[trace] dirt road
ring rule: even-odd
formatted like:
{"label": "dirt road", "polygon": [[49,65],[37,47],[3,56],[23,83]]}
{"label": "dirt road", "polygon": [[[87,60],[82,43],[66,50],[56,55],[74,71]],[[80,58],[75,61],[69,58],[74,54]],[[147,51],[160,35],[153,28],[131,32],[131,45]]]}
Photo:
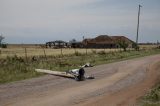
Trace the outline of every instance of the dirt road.
{"label": "dirt road", "polygon": [[86,74],[93,74],[95,77],[95,79],[78,82],[74,80],[56,76],[48,75],[41,77],[23,81],[0,85],[0,106],[73,106],[126,106],[130,106],[136,105],[136,99],[143,95],[147,91],[156,83],[159,77],[160,73],[160,55],[151,56],[145,57],[124,61],[109,64],[101,65],[90,68],[86,68]]}

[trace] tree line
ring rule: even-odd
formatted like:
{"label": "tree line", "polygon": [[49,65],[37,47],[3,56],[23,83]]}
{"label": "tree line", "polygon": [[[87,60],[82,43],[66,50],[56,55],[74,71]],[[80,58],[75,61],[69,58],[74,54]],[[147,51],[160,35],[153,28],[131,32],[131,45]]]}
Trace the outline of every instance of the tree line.
{"label": "tree line", "polygon": [[0,48],[7,48],[7,44],[2,41],[6,38],[1,34],[0,37]]}

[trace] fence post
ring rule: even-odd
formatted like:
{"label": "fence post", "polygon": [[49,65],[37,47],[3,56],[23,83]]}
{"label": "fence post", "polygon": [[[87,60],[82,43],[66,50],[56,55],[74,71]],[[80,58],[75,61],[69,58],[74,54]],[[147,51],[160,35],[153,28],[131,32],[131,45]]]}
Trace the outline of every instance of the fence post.
{"label": "fence post", "polygon": [[0,47],[0,56],[2,53],[2,51]]}
{"label": "fence post", "polygon": [[76,54],[76,48],[74,48],[75,52]]}
{"label": "fence post", "polygon": [[86,55],[88,54],[87,51],[88,52],[86,47]]}
{"label": "fence post", "polygon": [[63,55],[62,50],[62,46],[61,49],[61,57]]}
{"label": "fence post", "polygon": [[47,59],[46,53],[44,47],[43,50],[44,54],[46,61]]}
{"label": "fence post", "polygon": [[27,52],[27,48],[25,48],[25,55],[26,61],[28,61]]}

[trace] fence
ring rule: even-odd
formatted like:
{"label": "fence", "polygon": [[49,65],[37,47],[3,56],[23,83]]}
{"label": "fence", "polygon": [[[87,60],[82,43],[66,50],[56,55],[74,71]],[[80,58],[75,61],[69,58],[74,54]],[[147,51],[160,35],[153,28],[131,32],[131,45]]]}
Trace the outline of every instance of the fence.
{"label": "fence", "polygon": [[8,57],[12,57],[16,55],[16,56],[21,57],[25,57],[27,59],[28,57],[39,56],[45,56],[43,57],[47,58],[47,56],[52,56],[63,55],[76,54],[74,53],[86,54],[100,52],[100,51],[111,52],[119,51],[121,49],[86,49],[72,48],[68,48],[54,49],[38,48],[7,48],[5,49],[0,49],[0,58],[6,58],[8,55]]}

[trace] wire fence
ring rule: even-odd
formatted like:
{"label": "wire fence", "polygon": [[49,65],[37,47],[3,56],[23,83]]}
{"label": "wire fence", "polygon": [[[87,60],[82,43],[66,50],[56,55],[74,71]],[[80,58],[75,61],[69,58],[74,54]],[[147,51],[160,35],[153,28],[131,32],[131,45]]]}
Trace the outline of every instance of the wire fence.
{"label": "wire fence", "polygon": [[[35,56],[42,56],[46,58],[49,56],[54,56],[65,55],[80,54],[84,54],[97,53],[102,51],[106,53],[111,52],[115,52],[122,51],[122,49],[120,48],[112,48],[108,49],[108,48],[99,49],[79,48],[61,48],[57,49],[47,48],[36,46],[32,46],[34,47],[30,46],[26,47],[20,46],[21,47],[16,46],[14,47],[4,48],[0,48],[0,59],[8,57],[12,57],[16,56],[19,57],[26,58],[27,61],[27,58]],[[157,46],[153,45],[143,45],[141,46],[140,47],[141,51],[142,50],[155,48]],[[133,48],[127,48],[127,50],[133,50]]]}
{"label": "wire fence", "polygon": [[24,57],[27,59],[28,57],[39,56],[44,56],[46,58],[48,56],[66,55],[76,54],[80,53],[78,54],[82,54],[97,53],[103,51],[107,53],[108,52],[116,52],[122,50],[120,49],[92,49],[82,48],[84,49],[78,48],[64,48],[56,49],[40,48],[8,48],[2,49],[1,47],[0,52],[0,58],[13,57],[13,56]]}

